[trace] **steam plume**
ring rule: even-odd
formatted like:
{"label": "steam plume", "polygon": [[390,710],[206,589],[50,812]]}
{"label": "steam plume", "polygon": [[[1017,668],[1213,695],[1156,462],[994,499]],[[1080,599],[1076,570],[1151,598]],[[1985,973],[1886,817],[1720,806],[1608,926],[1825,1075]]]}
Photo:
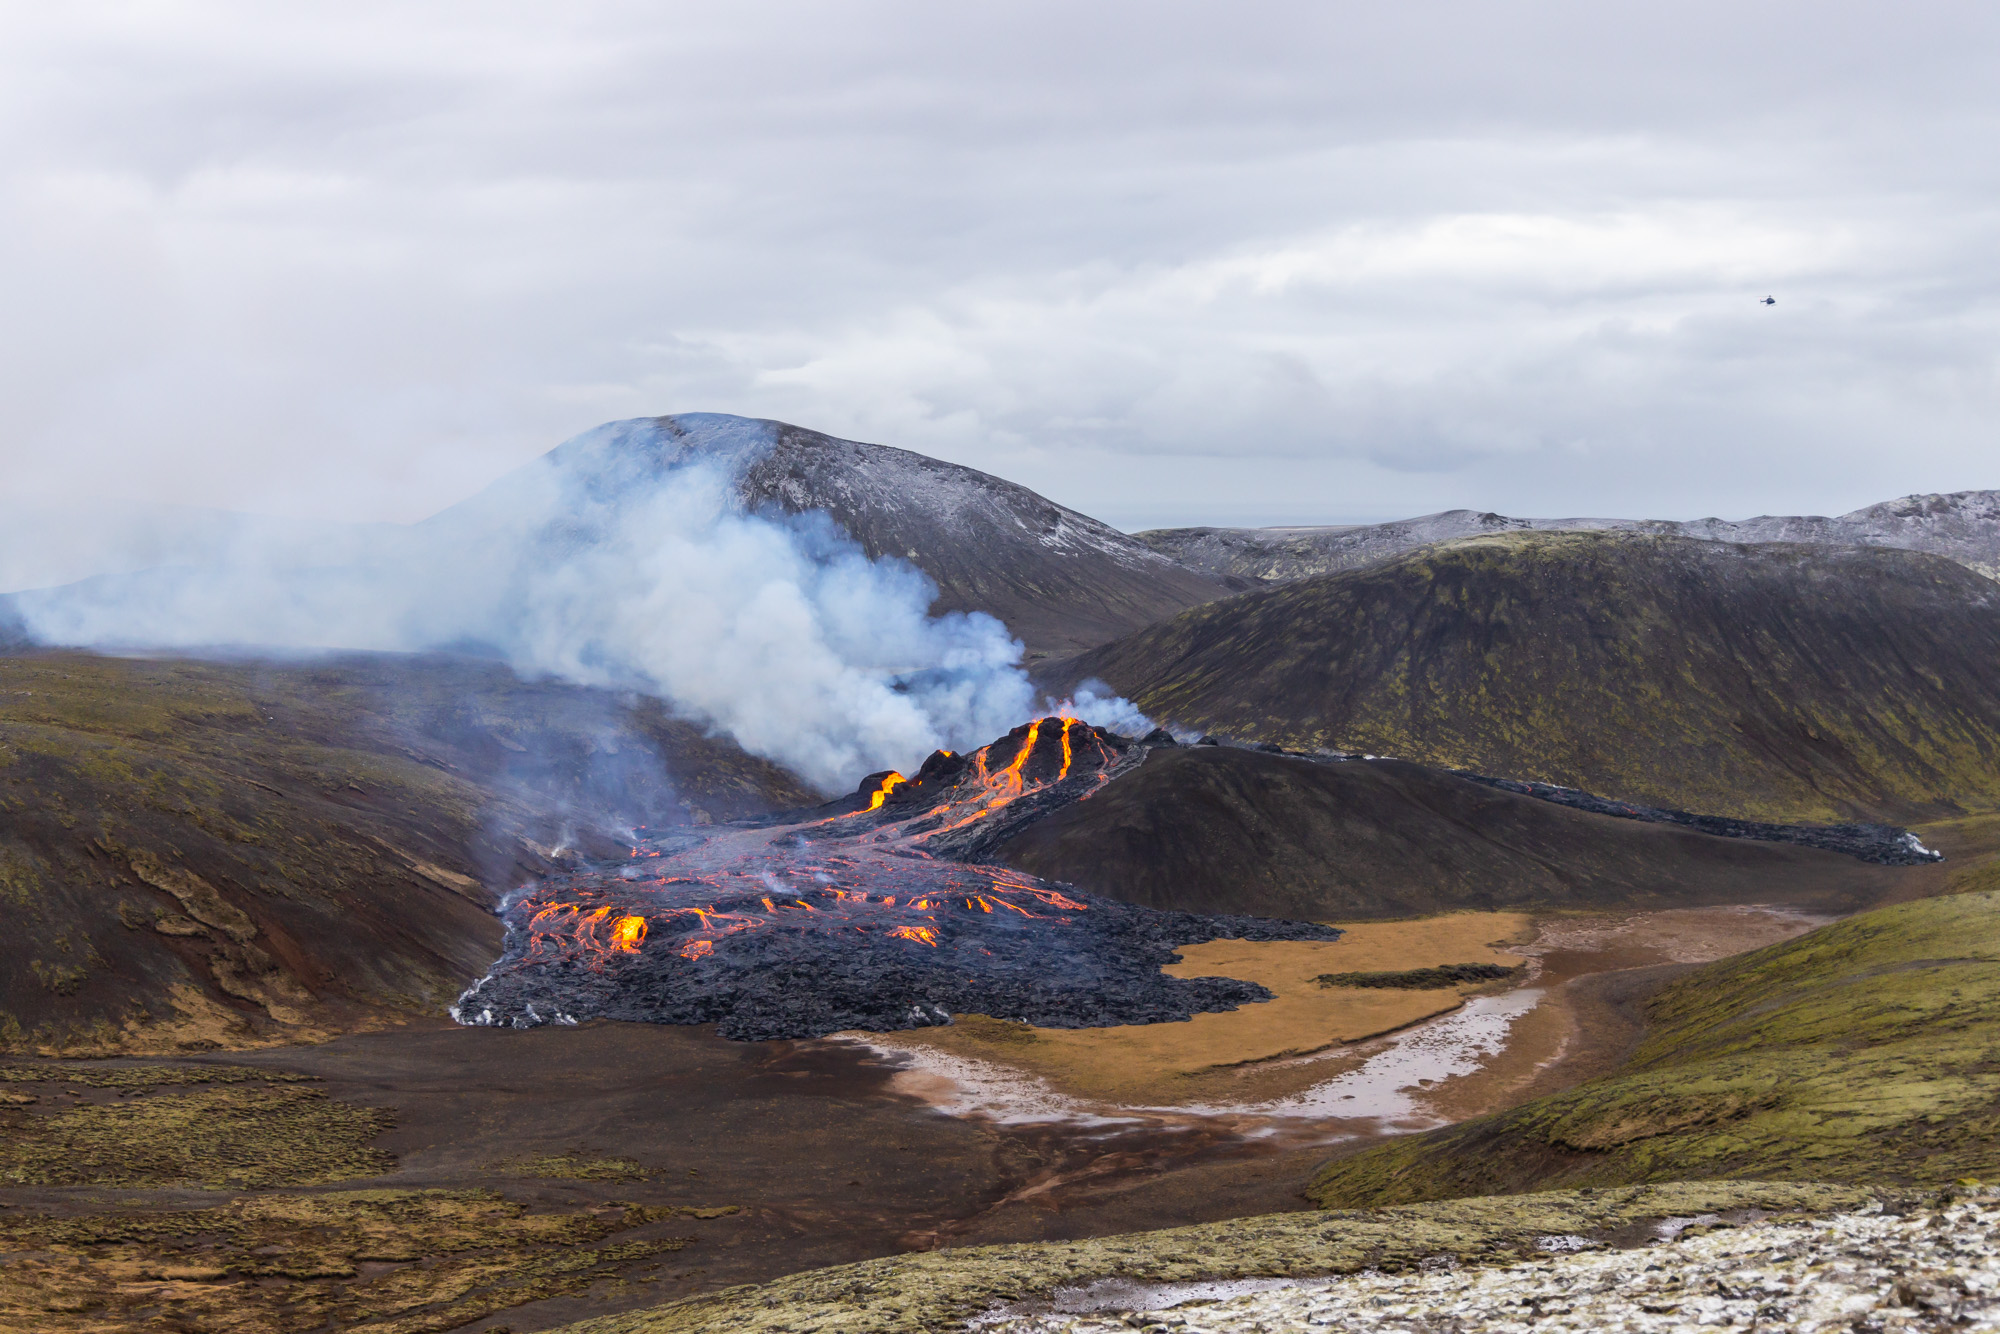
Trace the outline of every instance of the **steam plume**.
{"label": "steam plume", "polygon": [[[99,647],[414,650],[470,647],[502,657],[521,673],[652,693],[828,791],[844,787],[862,772],[909,765],[933,748],[971,749],[1026,718],[1035,705],[1016,642],[998,620],[982,613],[927,616],[937,590],[923,573],[897,560],[872,560],[822,515],[746,514],[733,485],[741,467],[771,443],[764,424],[731,417],[682,417],[672,436],[651,419],[612,423],[580,436],[470,500],[416,526],[371,534],[366,552],[295,548],[264,534],[235,543],[223,559],[197,567],[164,568],[15,596],[15,612],[37,641]],[[1101,691],[1079,691],[1078,716],[1130,723],[1131,706]]]}

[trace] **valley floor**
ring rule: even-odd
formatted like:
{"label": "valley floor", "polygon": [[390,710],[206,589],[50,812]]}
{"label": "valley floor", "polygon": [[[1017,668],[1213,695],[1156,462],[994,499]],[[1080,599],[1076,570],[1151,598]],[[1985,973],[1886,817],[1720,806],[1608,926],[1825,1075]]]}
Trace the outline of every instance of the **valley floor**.
{"label": "valley floor", "polygon": [[[851,1267],[965,1262],[993,1292],[1046,1290],[1040,1256],[1096,1256],[1097,1275],[1153,1265],[1162,1281],[1220,1271],[1238,1250],[1247,1273],[1325,1274],[1326,1237],[1389,1228],[1374,1245],[1450,1247],[1379,1213],[1313,1211],[1302,1191],[1322,1164],[1414,1142],[1407,1133],[1515,1106],[1618,1068],[1640,1039],[1643,1002],[1702,962],[1798,936],[1822,918],[1798,903],[1645,912],[1465,915],[1354,926],[1340,941],[1191,946],[1180,973],[1225,972],[1266,982],[1278,1000],[1188,1022],[1119,1030],[1051,1030],[970,1018],[945,1030],[740,1044],[705,1029],[621,1024],[510,1030],[421,1024],[302,1046],[142,1060],[0,1062],[0,1332],[202,1331],[206,1334],[303,1334],[331,1327],[389,1334],[540,1329],[659,1306],[692,1328],[735,1327],[741,1308],[709,1311],[707,1294],[749,1282],[757,1293],[808,1292]],[[1469,1237],[1463,1218],[1485,1218],[1508,1236],[1575,1231],[1625,1195],[1611,1189],[1525,1215],[1521,1198],[1415,1206],[1442,1237]],[[2000,818],[1925,830],[1953,860],[1904,872],[1909,897],[1976,892],[1994,875]],[[1319,975],[1519,961],[1523,976],[1425,991],[1323,988]],[[1633,1198],[1634,1217],[1717,1211],[1743,1191],[1724,1181]],[[1872,1196],[1800,1184],[1756,1199],[1852,1210]],[[1292,1235],[1302,1250],[1277,1272],[1257,1239]],[[1158,1231],[1192,1225],[1204,1239],[1193,1253]]]}
{"label": "valley floor", "polygon": [[[318,1328],[323,1321],[399,1334],[504,1324],[517,1333],[822,1266],[941,1247],[1080,1238],[1308,1208],[1300,1187],[1333,1148],[1354,1149],[1577,1081],[1623,1052],[1639,1029],[1631,1005],[1665,971],[1804,931],[1813,919],[1788,910],[1704,909],[1619,915],[1472,914],[1360,927],[1333,945],[1219,943],[1190,949],[1180,972],[1223,971],[1267,981],[1281,999],[1234,1013],[1128,1030],[1028,1030],[978,1019],[940,1031],[799,1042],[730,1043],[703,1029],[614,1024],[518,1031],[432,1025],[350,1036],[318,1046],[211,1055],[170,1062],[17,1063],[4,1070],[9,1141],[0,1162],[0,1243],[18,1258],[0,1269],[0,1329],[182,1328],[259,1334]],[[1534,960],[1528,983],[1422,992],[1328,990],[1312,981],[1318,972],[1418,967],[1483,958]],[[1424,1037],[1489,1001],[1513,1004],[1535,999],[1454,1077],[1430,1080]],[[1335,1086],[1364,1090],[1369,1115],[1329,1119],[1309,1095]],[[940,1071],[939,1060],[985,1071],[985,1103]]]}

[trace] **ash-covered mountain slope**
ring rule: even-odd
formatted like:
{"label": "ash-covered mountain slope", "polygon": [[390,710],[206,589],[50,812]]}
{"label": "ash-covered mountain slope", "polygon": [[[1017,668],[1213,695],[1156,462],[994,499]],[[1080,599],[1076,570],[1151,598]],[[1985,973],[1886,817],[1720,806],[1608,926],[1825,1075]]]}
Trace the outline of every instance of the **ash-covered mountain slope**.
{"label": "ash-covered mountain slope", "polygon": [[497,663],[378,654],[300,663],[157,661],[42,652],[0,658],[0,903],[9,929],[0,950],[0,1051],[74,1055],[160,1052],[308,1040],[439,1011],[499,950],[501,930],[492,913],[500,894],[566,863],[557,845],[619,850],[596,826],[606,816],[655,825],[733,819],[815,800],[792,775],[645,702],[553,682],[522,681]]}
{"label": "ash-covered mountain slope", "polygon": [[1343,921],[1519,907],[1660,908],[1753,901],[1798,901],[1823,911],[1852,911],[1874,904],[1908,880],[1905,868],[1874,866],[1818,849],[1732,839],[1578,811],[1398,760],[1323,762],[1232,747],[1194,746],[1152,749],[1141,766],[1085,800],[1032,823],[992,850],[992,859],[1043,878],[1157,909]]}
{"label": "ash-covered mountain slope", "polygon": [[482,527],[519,504],[521,490],[549,487],[551,474],[595,500],[646,496],[660,477],[673,469],[706,462],[726,471],[746,508],[792,514],[825,513],[873,558],[894,557],[920,568],[939,588],[933,612],[984,611],[1002,620],[1036,658],[1091,647],[1200,603],[1252,586],[1250,582],[1188,568],[1109,526],[1001,478],[902,449],[841,439],[786,423],[716,414],[682,414],[622,424],[633,429],[593,432],[556,449],[536,463],[428,522]]}
{"label": "ash-covered mountain slope", "polygon": [[1623,533],[1511,533],[1435,546],[1372,569],[1306,579],[1207,605],[1048,669],[1053,686],[1096,675],[1165,723],[1290,746],[1395,756],[1448,768],[1554,783],[1651,805],[1772,821],[1916,820],[2000,805],[2000,585],[1938,556],[1876,548],[1725,544]]}
{"label": "ash-covered mountain slope", "polygon": [[1739,543],[1785,542],[1888,547],[1942,555],[1990,578],[2000,579],[2000,490],[1905,496],[1838,516],[1764,516],[1738,521],[1715,519],[1681,521],[1586,518],[1528,519],[1462,509],[1374,525],[1249,528],[1194,527],[1146,531],[1135,536],[1154,550],[1184,564],[1216,574],[1279,582],[1379,564],[1423,545],[1472,536],[1511,531],[1621,531]]}

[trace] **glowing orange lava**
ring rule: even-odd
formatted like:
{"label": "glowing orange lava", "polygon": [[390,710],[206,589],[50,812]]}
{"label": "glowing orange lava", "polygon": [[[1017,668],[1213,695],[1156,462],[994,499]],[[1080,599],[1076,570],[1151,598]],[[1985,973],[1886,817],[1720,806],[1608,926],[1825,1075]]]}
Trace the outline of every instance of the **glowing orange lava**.
{"label": "glowing orange lava", "polygon": [[891,772],[884,780],[881,786],[870,796],[870,803],[866,810],[871,811],[877,810],[883,805],[891,791],[896,787],[908,781],[904,776],[896,772]]}
{"label": "glowing orange lava", "polygon": [[[747,931],[801,934],[853,933],[953,949],[969,913],[992,932],[996,920],[1019,917],[1059,928],[1088,907],[1031,876],[1000,867],[946,861],[923,846],[934,834],[979,823],[1021,798],[1066,781],[1077,800],[1089,797],[1115,771],[1122,754],[1115,741],[1075,717],[1050,715],[965,756],[949,766],[930,765],[921,780],[891,771],[875,782],[856,814],[882,810],[900,790],[919,832],[863,821],[860,834],[842,835],[837,815],[813,823],[826,829],[809,837],[770,837],[748,830],[723,835],[697,850],[664,853],[646,838],[630,850],[625,871],[613,879],[591,872],[553,882],[522,906],[526,958],[541,961],[565,956],[598,972],[635,962],[650,938],[655,953],[693,963],[727,955],[725,939]],[[631,860],[665,856],[687,874],[648,875]],[[1057,728],[1060,754],[1034,759],[1044,731]],[[1004,766],[996,758],[1010,745],[1014,749]]]}

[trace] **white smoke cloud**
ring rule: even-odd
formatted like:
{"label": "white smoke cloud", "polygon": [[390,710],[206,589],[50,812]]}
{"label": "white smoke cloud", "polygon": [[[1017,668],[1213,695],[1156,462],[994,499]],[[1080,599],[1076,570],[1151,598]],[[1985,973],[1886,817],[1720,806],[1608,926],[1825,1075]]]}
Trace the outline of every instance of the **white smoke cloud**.
{"label": "white smoke cloud", "polygon": [[745,513],[733,486],[736,468],[768,441],[761,423],[711,417],[693,447],[668,439],[650,419],[610,424],[587,433],[467,502],[417,526],[373,530],[342,551],[284,543],[265,531],[243,536],[216,562],[102,578],[13,599],[29,633],[43,642],[100,647],[410,650],[474,646],[499,654],[522,673],[653,694],[831,792],[869,771],[910,767],[931,749],[980,746],[1030,715],[1036,699],[1019,662],[1023,647],[987,614],[926,615],[937,589],[919,570],[896,560],[873,561],[822,515],[786,517]]}
{"label": "white smoke cloud", "polygon": [[1129,700],[1120,696],[1101,680],[1090,678],[1079,684],[1070,698],[1050,703],[1051,711],[1063,717],[1071,717],[1125,736],[1138,737],[1151,732],[1155,726],[1154,722]]}

